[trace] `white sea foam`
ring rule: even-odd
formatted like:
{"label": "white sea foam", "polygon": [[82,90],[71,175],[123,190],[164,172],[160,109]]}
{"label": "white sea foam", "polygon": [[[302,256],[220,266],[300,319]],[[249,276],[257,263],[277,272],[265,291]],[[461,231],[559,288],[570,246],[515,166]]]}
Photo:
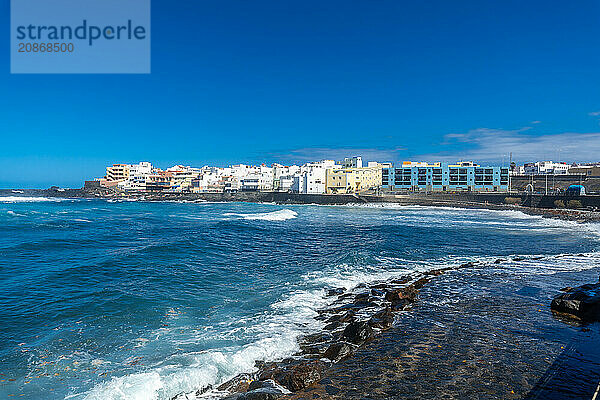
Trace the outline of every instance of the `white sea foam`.
{"label": "white sea foam", "polygon": [[[511,261],[512,255],[500,264],[493,264],[496,256],[468,257],[449,256],[425,261],[418,261],[389,257],[379,259],[376,265],[353,266],[346,264],[335,265],[325,270],[309,272],[303,275],[301,283],[295,285],[301,288],[293,291],[280,300],[271,305],[270,309],[260,314],[221,323],[217,326],[199,330],[194,340],[184,339],[186,344],[206,340],[237,340],[245,336],[254,337],[253,341],[245,345],[192,353],[174,354],[145,372],[116,377],[97,385],[88,392],[69,396],[73,400],[165,400],[181,393],[191,393],[199,388],[221,383],[241,373],[254,371],[255,360],[279,360],[298,352],[298,337],[322,329],[324,323],[315,319],[318,310],[326,307],[336,298],[325,296],[325,288],[340,287],[352,290],[361,284],[389,280],[411,272],[422,272],[441,267],[456,266],[469,261],[485,264],[494,272],[505,273],[509,270],[514,273],[529,274],[548,274],[566,271],[576,271],[592,267],[600,262],[600,253],[587,253],[582,256],[569,254],[561,255],[529,256],[519,262]],[[174,332],[179,328],[162,328],[150,336],[163,341],[169,333]],[[228,394],[214,390],[201,395],[201,399],[216,399]],[[149,340],[137,338],[136,343]],[[468,273],[468,270],[461,270],[457,273]],[[180,315],[173,312],[173,319]]]}
{"label": "white sea foam", "polygon": [[[341,287],[351,290],[361,284],[388,280],[410,272],[420,272],[448,266],[457,266],[468,261],[479,262],[492,270],[502,274],[509,270],[514,273],[527,275],[552,274],[567,271],[580,271],[600,264],[600,253],[591,252],[582,256],[570,254],[556,255],[527,256],[522,261],[512,261],[513,256],[503,257],[506,261],[494,265],[496,256],[471,257],[467,256],[456,257],[451,255],[437,259],[418,261],[392,257],[378,257],[376,265],[357,265],[339,264],[323,270],[309,272],[303,275],[302,282],[295,285],[298,289],[289,293],[263,313],[222,323],[218,326],[199,329],[196,337],[183,339],[169,338],[181,345],[208,340],[236,341],[246,337],[253,338],[248,344],[198,352],[176,354],[149,368],[146,372],[117,377],[96,386],[86,393],[70,396],[71,399],[84,400],[106,399],[111,400],[159,400],[168,399],[182,392],[190,392],[210,384],[218,384],[240,373],[253,371],[255,360],[275,360],[288,357],[298,350],[297,337],[321,329],[323,323],[316,320],[317,310],[325,307],[336,297],[326,297],[324,288]],[[600,224],[579,225],[571,222],[545,219],[512,211],[499,211],[507,214],[506,226],[522,225],[524,229],[546,228],[600,232]],[[421,218],[419,223],[430,223],[438,217],[440,223],[448,223],[465,211],[461,209],[420,207]],[[250,220],[283,221],[297,216],[296,212],[286,209],[272,212],[250,214],[228,213],[223,215]],[[178,329],[168,327],[147,335],[161,341]],[[221,393],[212,391],[202,396],[207,399],[220,397]],[[483,224],[503,225],[502,221],[479,221]],[[468,219],[455,221],[459,224],[477,223]],[[150,341],[137,338],[136,343]],[[469,270],[461,270],[456,273],[469,273]]]}
{"label": "white sea foam", "polygon": [[17,217],[26,216],[23,214],[17,213],[11,210],[7,211],[7,213],[8,215]]}
{"label": "white sea foam", "polygon": [[156,372],[148,372],[128,375],[121,377],[113,377],[110,381],[104,382],[96,386],[82,397],[79,395],[69,395],[66,399],[104,400],[156,400],[158,391],[164,386],[160,375]]}
{"label": "white sea foam", "polygon": [[276,211],[263,213],[253,213],[249,214],[237,213],[226,213],[222,216],[239,217],[246,220],[254,220],[277,221],[283,221],[296,218],[298,214],[295,211],[287,209],[284,209]]}
{"label": "white sea foam", "polygon": [[[314,319],[318,309],[326,306],[333,299],[325,297],[322,288],[317,287],[304,290],[296,290],[272,305],[270,311],[232,321],[225,321],[215,328],[198,331],[196,341],[220,339],[225,340],[238,339],[242,336],[249,336],[254,338],[252,342],[239,347],[225,347],[221,349],[191,353],[175,354],[162,361],[147,372],[115,377],[110,380],[97,385],[87,392],[72,395],[67,398],[74,400],[162,400],[171,398],[180,393],[193,392],[199,388],[221,383],[243,372],[252,372],[256,360],[276,360],[285,358],[299,350],[297,337],[320,329],[324,323]],[[179,329],[162,328],[148,336],[163,339],[171,333],[175,333]],[[216,391],[212,391],[201,397],[208,399],[222,397],[223,393]],[[141,338],[137,338],[134,342],[139,343]],[[172,316],[177,319],[178,313]]]}
{"label": "white sea foam", "polygon": [[5,196],[0,198],[0,202],[4,203],[8,203],[31,202],[58,202],[66,200],[70,200],[68,199],[58,198],[36,197],[13,196]]}

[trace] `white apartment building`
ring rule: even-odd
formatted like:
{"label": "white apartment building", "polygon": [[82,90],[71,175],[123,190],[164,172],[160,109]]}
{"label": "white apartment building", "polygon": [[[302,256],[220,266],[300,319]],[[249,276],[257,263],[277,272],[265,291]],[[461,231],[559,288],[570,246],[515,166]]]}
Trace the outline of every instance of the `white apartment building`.
{"label": "white apartment building", "polygon": [[293,176],[293,182],[290,191],[297,193],[302,193],[321,194],[326,192],[326,173],[328,169],[339,167],[333,160],[324,160],[317,162],[304,164],[304,165],[300,167],[300,172],[296,175]]}
{"label": "white apartment building", "polygon": [[253,173],[246,176],[240,179],[240,190],[245,191],[273,191],[273,178],[272,173],[264,172],[262,173]]}
{"label": "white apartment building", "polygon": [[542,162],[528,163],[524,164],[523,169],[523,174],[527,175],[550,174],[559,175],[563,174],[567,174],[570,167],[567,163],[556,163],[552,161],[540,161]]}
{"label": "white apartment building", "polygon": [[274,187],[274,179],[273,168],[264,165],[258,166],[251,166],[242,164],[230,166],[232,179],[229,182],[227,190],[235,191],[239,190],[244,191],[272,191]]}
{"label": "white apartment building", "polygon": [[363,166],[362,156],[357,156],[355,157],[348,158],[344,158],[344,160],[339,163],[342,169],[343,168],[362,168]]}
{"label": "white apartment building", "polygon": [[290,190],[293,180],[293,176],[300,172],[300,167],[296,165],[286,166],[276,163],[272,165],[273,177],[273,190],[286,192]]}
{"label": "white apartment building", "polygon": [[137,164],[130,164],[126,165],[128,171],[128,175],[126,179],[119,181],[118,186],[121,189],[127,191],[146,191],[146,184],[150,176],[153,172],[153,168],[151,162],[141,162]]}

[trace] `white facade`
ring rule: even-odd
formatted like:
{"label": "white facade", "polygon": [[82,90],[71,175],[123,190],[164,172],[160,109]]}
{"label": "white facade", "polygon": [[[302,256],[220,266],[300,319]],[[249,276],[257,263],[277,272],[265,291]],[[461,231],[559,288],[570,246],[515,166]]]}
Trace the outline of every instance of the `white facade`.
{"label": "white facade", "polygon": [[141,162],[137,164],[132,164],[128,165],[129,173],[129,177],[125,181],[119,182],[118,187],[123,190],[130,191],[146,191],[146,183],[153,171],[152,163],[148,162]]}
{"label": "white facade", "polygon": [[305,164],[300,167],[299,173],[293,176],[293,182],[290,189],[292,192],[301,193],[321,194],[326,192],[326,170],[338,167],[333,160],[323,160],[323,161]]}
{"label": "white facade", "polygon": [[560,175],[561,174],[567,174],[570,167],[567,163],[557,163],[550,161],[540,161],[542,162],[528,163],[523,166],[523,174],[527,175],[548,174]]}
{"label": "white facade", "polygon": [[254,173],[246,176],[240,179],[240,190],[245,191],[273,191],[273,179],[272,174],[268,173]]}
{"label": "white facade", "polygon": [[362,156],[356,156],[356,157],[346,158],[345,157],[343,161],[339,161],[342,168],[362,168],[363,166]]}
{"label": "white facade", "polygon": [[300,167],[296,165],[289,166],[285,166],[280,164],[272,164],[273,178],[273,190],[285,192],[289,191],[292,185],[293,180],[293,176],[298,174],[300,171]]}

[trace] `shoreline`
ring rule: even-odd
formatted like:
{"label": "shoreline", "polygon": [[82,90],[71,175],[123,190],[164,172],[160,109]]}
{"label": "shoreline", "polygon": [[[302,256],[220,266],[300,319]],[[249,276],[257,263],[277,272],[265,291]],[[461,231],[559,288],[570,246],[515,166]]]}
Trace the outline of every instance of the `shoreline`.
{"label": "shoreline", "polygon": [[[281,362],[260,364],[258,373],[262,380],[249,376],[242,376],[238,383],[243,384],[248,383],[246,390],[250,389],[249,379],[264,383],[256,383],[252,386],[252,390],[265,389],[258,393],[278,390],[283,384],[288,385],[293,384],[295,389],[300,389],[296,394],[284,393],[289,398],[310,398],[312,394],[320,394],[324,399],[334,395],[336,390],[346,391],[352,381],[343,381],[344,373],[348,373],[348,365],[358,365],[368,351],[375,359],[384,358],[386,353],[379,350],[392,347],[398,348],[413,340],[413,336],[421,341],[418,330],[408,329],[411,324],[410,319],[430,318],[430,315],[422,314],[422,309],[428,307],[427,293],[435,293],[434,299],[443,301],[449,298],[440,288],[446,285],[446,281],[455,281],[457,276],[468,275],[483,275],[483,270],[492,270],[506,266],[507,271],[516,266],[520,269],[526,269],[537,264],[544,265],[547,259],[558,259],[559,256],[545,256],[541,254],[554,254],[551,246],[549,251],[534,255],[527,248],[528,242],[531,237],[532,233],[524,230],[519,242],[515,243],[510,253],[497,252],[493,244],[489,251],[484,252],[485,259],[476,257],[471,253],[465,254],[463,259],[458,259],[454,262],[448,263],[441,261],[427,264],[428,271],[418,268],[412,270],[417,272],[405,272],[401,271],[392,276],[381,278],[375,282],[370,279],[362,286],[344,286],[347,290],[338,292],[336,285],[343,285],[336,282],[327,284],[318,295],[323,296],[331,290],[329,298],[333,300],[334,306],[327,302],[318,304],[328,304],[321,307],[312,307],[313,311],[319,309],[325,325],[333,324],[327,338],[320,337],[314,337],[312,342],[302,343],[302,352],[293,356],[288,352],[291,357],[287,365]],[[348,207],[307,207],[302,210],[307,213],[318,212],[331,213],[327,210],[335,212],[348,209],[348,221],[355,218],[367,219],[367,224],[371,224],[370,220],[376,219],[378,215],[386,214],[386,218],[397,214],[417,212],[427,219],[432,215],[435,220],[437,212],[428,204],[420,211],[421,203],[407,208],[403,211],[402,207],[395,208],[400,202],[391,202],[382,202],[363,204],[349,203]],[[550,221],[543,221],[539,217],[531,218],[513,213],[502,212],[506,210],[514,210],[521,211],[517,207],[490,205],[472,204],[465,201],[462,208],[497,210],[501,212],[465,212],[440,209],[439,213],[441,217],[445,215],[462,214],[461,218],[472,219],[484,218],[501,219],[513,219],[518,226],[521,220],[535,226],[550,227],[560,226],[562,231],[587,231],[586,227],[568,223],[554,223]],[[221,210],[221,206],[214,207],[190,204],[184,204],[162,205],[158,202],[155,207],[149,203],[137,204],[133,203],[111,208],[117,212],[126,212],[130,210],[143,211],[147,208],[162,210],[177,209],[184,213],[204,212],[206,208],[208,213]],[[356,322],[357,314],[361,314],[361,318],[365,318],[368,326],[371,320],[373,325],[378,324],[380,328],[379,334],[370,337],[369,328],[362,331],[367,333],[366,340],[364,344],[352,343],[352,337],[344,334],[349,323]],[[68,201],[61,203],[57,202],[50,208],[60,212],[61,207],[72,207],[76,210],[83,209],[110,208],[101,206],[105,202],[81,201]],[[312,378],[316,369],[322,379],[331,379],[336,385],[324,384],[306,395],[307,387],[302,388],[297,384]],[[485,288],[489,281],[488,277],[495,275],[487,272],[485,279],[474,278],[454,286],[464,290],[474,289],[469,285],[478,285],[477,290]],[[579,258],[587,266],[597,265],[598,257],[588,258],[588,254],[576,254],[577,247],[573,252],[569,250],[567,254],[559,257]],[[341,363],[316,363],[312,355],[318,354],[320,359],[327,351],[334,360],[340,357]],[[549,286],[548,281],[540,287],[548,288],[551,292],[567,285],[558,284],[553,280]],[[396,328],[384,329],[390,321],[390,314],[401,321]],[[276,207],[270,206],[255,207],[260,211],[284,208],[288,202]],[[460,324],[466,315],[461,312],[450,314]],[[297,363],[297,357],[307,356],[311,362],[307,366],[302,363]],[[477,236],[469,235],[470,244],[477,244]],[[444,201],[444,204],[435,204],[439,207],[457,207]],[[489,316],[483,311],[475,314],[476,318]],[[198,398],[194,393],[194,398],[186,395],[175,400]],[[506,299],[512,300],[516,291],[511,291]],[[462,265],[458,269],[459,263],[478,260],[471,264]],[[270,386],[269,380],[279,382],[275,388]],[[395,302],[400,305],[399,310],[391,310]],[[535,279],[527,279],[529,285],[536,285]],[[380,368],[379,363],[370,363],[371,368]],[[366,391],[370,382],[366,382],[360,389]],[[482,331],[476,326],[471,329],[476,334]],[[539,354],[554,356],[553,352],[540,352]],[[569,272],[572,278],[577,279],[578,273]],[[538,302],[545,304],[543,296],[538,296]],[[443,377],[441,381],[435,380],[424,381],[425,383],[436,382],[444,382]],[[544,339],[551,340],[557,337],[548,335]],[[406,280],[403,274],[410,274],[410,280]],[[358,396],[342,397],[338,398],[365,398]],[[244,399],[249,400],[253,395],[245,395]],[[406,305],[415,311],[407,312]],[[505,224],[507,231],[514,228]],[[314,329],[319,332],[321,323]],[[389,398],[380,393],[379,398]],[[422,224],[422,221],[416,220],[415,224]],[[573,282],[569,282],[568,286],[575,286]],[[416,291],[405,288],[412,286]],[[381,365],[387,366],[385,359]],[[250,367],[253,363],[247,363],[246,367]],[[422,305],[422,293],[425,300]],[[247,208],[255,208],[252,204]],[[423,283],[423,287],[415,287]],[[550,240],[555,236],[551,233]],[[532,292],[524,291],[525,295]],[[360,241],[359,246],[365,246]],[[507,322],[512,318],[506,317]],[[170,392],[170,396],[177,393]],[[200,387],[199,391],[206,389]],[[411,335],[406,335],[407,330]],[[403,304],[405,300],[409,304]],[[377,314],[377,320],[373,319]],[[341,341],[341,337],[347,338]],[[374,306],[372,310],[367,309]],[[438,351],[436,347],[432,349]],[[208,393],[202,398],[206,398]],[[194,387],[185,389],[190,390]],[[334,346],[333,350],[329,351]]]}
{"label": "shoreline", "polygon": [[448,266],[419,273],[413,273],[396,277],[388,280],[360,284],[356,287],[348,290],[336,287],[329,288],[325,295],[334,300],[325,308],[319,309],[317,319],[325,324],[323,330],[297,338],[300,351],[282,360],[268,361],[256,361],[254,371],[240,374],[218,385],[199,388],[192,392],[175,395],[169,400],[189,400],[202,399],[208,396],[217,396],[226,400],[250,400],[299,399],[307,398],[306,391],[313,391],[321,379],[339,362],[350,359],[366,345],[380,339],[384,332],[400,328],[394,324],[396,316],[403,312],[410,312],[418,300],[420,291],[435,278],[448,272],[477,266],[479,262],[469,262],[454,266]]}
{"label": "shoreline", "polygon": [[[218,397],[227,400],[299,400],[308,398],[333,400],[355,398],[420,398],[422,393],[438,394],[437,382],[442,382],[448,398],[466,398],[480,393],[476,383],[481,379],[479,368],[493,374],[496,386],[485,389],[491,397],[512,399],[533,398],[541,393],[553,393],[554,387],[572,381],[573,376],[555,373],[549,378],[548,373],[563,368],[570,374],[575,372],[582,361],[572,354],[575,347],[587,355],[585,346],[595,343],[599,330],[573,321],[565,321],[550,310],[550,302],[539,304],[540,299],[524,299],[511,316],[501,309],[493,311],[495,321],[478,328],[469,321],[468,314],[486,315],[495,309],[493,302],[484,310],[476,296],[460,294],[448,304],[456,304],[467,313],[447,314],[438,309],[431,312],[432,297],[437,300],[456,281],[504,265],[557,259],[561,256],[511,256],[432,269],[428,271],[392,277],[387,280],[364,283],[348,290],[334,287],[327,289],[326,295],[334,299],[330,305],[318,311],[317,319],[327,324],[321,331],[298,338],[300,351],[282,360],[256,362],[253,372],[243,373],[217,385],[200,388],[193,392],[178,394],[169,400],[198,400]],[[555,332],[546,338],[552,349],[533,346],[526,351],[539,354],[534,361],[522,353],[527,350],[508,347],[496,354],[503,342],[511,343],[513,337],[525,334],[524,339],[530,339],[525,329],[535,332],[537,322],[529,322],[521,329],[522,310],[535,313],[547,311],[544,315],[555,322]],[[496,358],[507,364],[515,357],[522,366],[532,366],[532,370],[520,375],[520,369],[512,370],[511,383],[504,382],[503,364],[497,365]],[[435,370],[429,369],[437,363],[436,352],[453,364],[445,367],[446,380],[440,380]],[[422,387],[413,380],[423,372],[428,378],[435,385]],[[453,338],[457,325],[461,326],[463,338]],[[555,359],[549,370],[547,358],[539,357],[540,352]],[[517,325],[505,330],[500,321],[512,322]],[[583,395],[591,389],[583,383],[578,389]],[[484,356],[472,347],[482,346],[488,350]],[[560,293],[560,286],[548,290],[553,295]],[[564,362],[569,357],[576,359],[574,366]],[[508,301],[518,293],[508,293]],[[472,304],[464,304],[463,295]],[[565,335],[557,333],[564,330],[571,331]],[[594,367],[589,365],[592,380]],[[427,325],[436,333],[422,328]],[[466,353],[455,355],[455,350]],[[427,364],[427,372],[421,369]]]}
{"label": "shoreline", "polygon": [[[36,196],[58,198],[94,199],[115,200],[130,200],[156,202],[166,201],[201,202],[228,202],[273,203],[283,205],[308,205],[312,204],[323,205],[376,204],[395,204],[409,206],[453,207],[452,208],[520,211],[528,215],[579,222],[600,222],[600,196],[579,196],[577,200],[590,203],[596,211],[583,209],[540,207],[535,206],[542,204],[552,204],[556,196],[552,196],[498,193],[485,194],[487,193],[472,194],[466,193],[425,195],[417,193],[396,195],[390,194],[379,195],[337,194],[301,194],[278,192],[203,193],[182,193],[138,194],[121,196],[104,192],[90,191],[83,189],[68,189],[61,191],[54,189],[27,189],[16,195],[12,190],[1,189],[0,196],[13,197],[25,197]],[[521,205],[504,204],[506,198],[512,196],[521,200]]]}

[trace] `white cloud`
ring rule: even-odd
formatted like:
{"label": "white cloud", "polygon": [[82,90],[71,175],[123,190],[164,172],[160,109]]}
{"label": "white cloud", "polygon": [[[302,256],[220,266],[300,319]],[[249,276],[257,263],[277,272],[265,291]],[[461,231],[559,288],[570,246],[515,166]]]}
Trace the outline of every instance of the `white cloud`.
{"label": "white cloud", "polygon": [[600,111],[595,111],[597,112],[591,112],[587,114],[590,116],[600,116]]}
{"label": "white cloud", "polygon": [[513,152],[513,161],[522,162],[546,159],[559,160],[569,162],[582,162],[597,161],[600,157],[600,132],[592,133],[568,133],[537,135],[537,136],[525,133],[530,127],[525,127],[520,129],[510,130],[479,128],[460,134],[449,134],[445,136],[442,145],[463,148],[458,150],[445,151],[414,156],[410,159],[435,160],[442,161],[473,160],[477,162],[497,162],[508,159],[509,154]]}

